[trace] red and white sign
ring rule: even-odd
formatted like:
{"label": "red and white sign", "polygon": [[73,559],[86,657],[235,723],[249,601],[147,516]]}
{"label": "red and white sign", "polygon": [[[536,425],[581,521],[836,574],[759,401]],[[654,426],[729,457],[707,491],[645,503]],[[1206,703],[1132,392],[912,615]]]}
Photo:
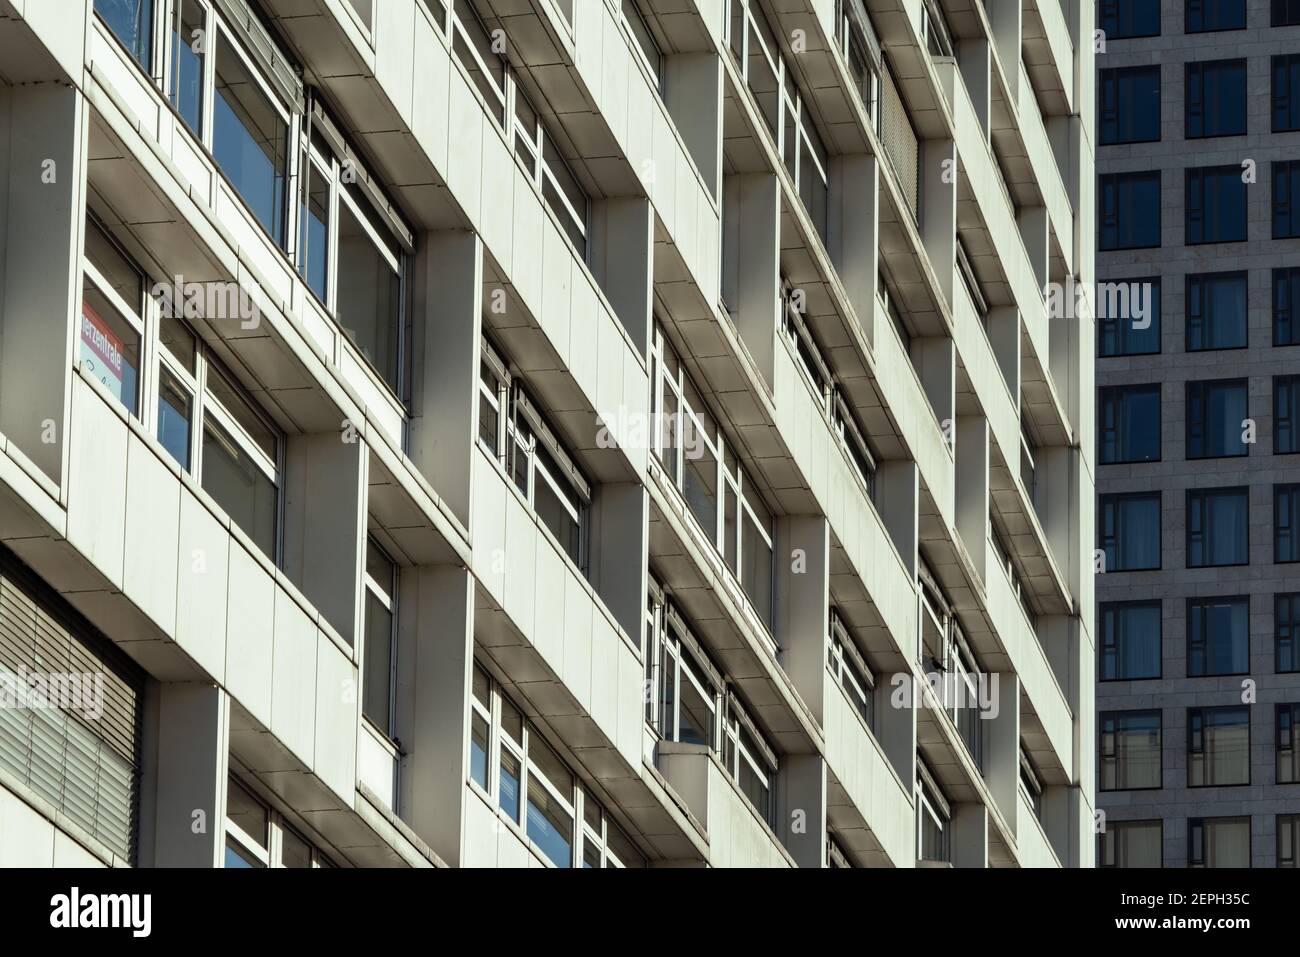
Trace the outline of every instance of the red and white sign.
{"label": "red and white sign", "polygon": [[83,310],[81,326],[81,346],[80,357],[84,368],[103,383],[118,399],[122,400],[123,372],[123,341],[109,327],[103,318],[83,298]]}

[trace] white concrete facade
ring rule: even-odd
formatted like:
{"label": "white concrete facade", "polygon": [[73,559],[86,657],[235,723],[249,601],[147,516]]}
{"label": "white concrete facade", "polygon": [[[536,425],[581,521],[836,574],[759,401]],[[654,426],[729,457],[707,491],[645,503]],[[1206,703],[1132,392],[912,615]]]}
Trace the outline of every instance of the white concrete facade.
{"label": "white concrete facade", "polygon": [[[0,0],[0,574],[116,668],[137,695],[115,754],[128,768],[129,821],[92,822],[0,764],[0,865],[215,866],[1092,866],[1094,860],[1092,318],[1049,319],[1045,286],[1093,280],[1092,4],[1020,0]],[[17,670],[38,626],[0,616]],[[110,748],[97,721],[72,714],[66,723]]]}

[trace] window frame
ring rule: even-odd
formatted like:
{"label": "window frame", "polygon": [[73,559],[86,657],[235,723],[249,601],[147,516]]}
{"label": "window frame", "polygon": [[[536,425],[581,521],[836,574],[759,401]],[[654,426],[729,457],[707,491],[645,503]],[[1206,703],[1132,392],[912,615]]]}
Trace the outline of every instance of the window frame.
{"label": "window frame", "polygon": [[[364,682],[362,716],[381,737],[393,745],[394,757],[397,753],[396,734],[396,695],[399,649],[398,640],[400,567],[372,535],[367,534],[365,545],[365,559],[362,572],[363,593],[368,597],[373,596],[389,614],[389,643],[387,691],[387,713],[385,727],[380,727],[366,711],[364,705]],[[387,588],[373,577],[370,570],[370,551],[372,547],[391,570],[391,577]],[[362,648],[361,659],[367,667],[370,663],[368,648]],[[367,624],[363,629],[364,641],[368,643],[371,635]]]}
{"label": "window frame", "polygon": [[[1245,822],[1247,838],[1247,862],[1253,861],[1253,837],[1250,815],[1234,815],[1232,816],[1198,817],[1188,818],[1187,867],[1192,868],[1209,868],[1205,861],[1206,825],[1212,828],[1220,824],[1238,823]],[[1195,854],[1198,828],[1200,832],[1200,856]]]}
{"label": "window frame", "polygon": [[[1188,678],[1237,676],[1250,674],[1250,600],[1248,595],[1211,596],[1191,597],[1186,599],[1186,623],[1185,646],[1186,674]],[[1244,644],[1244,665],[1242,670],[1224,671],[1210,670],[1216,638],[1211,629],[1211,613],[1216,605],[1231,604],[1234,610],[1243,603],[1245,610],[1245,631],[1240,637]],[[1193,652],[1198,650],[1201,657],[1201,668],[1193,671]],[[1198,612],[1201,628],[1193,629],[1193,611]],[[1226,639],[1234,645],[1237,640],[1237,635],[1229,634]]]}
{"label": "window frame", "polygon": [[[1288,374],[1272,376],[1273,406],[1273,455],[1287,455],[1300,453],[1300,374]],[[1283,442],[1284,431],[1288,441]]]}
{"label": "window frame", "polygon": [[[1270,60],[1270,127],[1272,133],[1292,132],[1300,130],[1300,52],[1271,55]],[[1300,12],[1300,1],[1296,6]]]}
{"label": "window frame", "polygon": [[[232,841],[238,845],[238,851],[255,858],[262,869],[288,869],[284,863],[283,854],[284,833],[289,832],[306,845],[309,851],[309,869],[332,868],[336,866],[327,855],[316,846],[315,842],[303,836],[299,830],[290,824],[275,806],[265,800],[244,782],[232,771],[228,776],[226,789],[227,801],[222,815],[223,827],[223,851],[222,868],[225,869],[225,856]],[[238,788],[263,809],[267,816],[267,846],[263,849],[257,840],[228,816],[228,796],[231,785]]]}
{"label": "window frame", "polygon": [[1108,493],[1100,496],[1098,512],[1098,537],[1103,553],[1108,537],[1105,533],[1106,509],[1111,506],[1113,510],[1112,518],[1115,529],[1113,536],[1114,544],[1113,549],[1117,559],[1120,554],[1120,544],[1123,538],[1121,516],[1118,506],[1129,501],[1151,500],[1155,502],[1157,520],[1156,527],[1156,547],[1157,565],[1139,568],[1111,567],[1111,563],[1107,560],[1106,572],[1137,572],[1162,570],[1163,564],[1163,495],[1159,492],[1140,491],[1124,493]]}
{"label": "window frame", "polygon": [[[1120,173],[1103,173],[1098,176],[1097,214],[1098,228],[1098,250],[1104,252],[1154,248],[1160,248],[1163,244],[1161,217],[1163,186],[1163,170],[1137,170]],[[1154,242],[1142,241],[1140,237],[1132,236],[1133,228],[1125,229],[1123,218],[1127,205],[1119,194],[1126,186],[1130,189],[1154,182],[1156,200],[1151,221],[1155,224]],[[1113,229],[1115,236],[1115,244],[1106,245],[1106,232],[1108,228]],[[1126,212],[1129,217],[1143,218],[1138,210],[1132,208]]]}
{"label": "window frame", "polygon": [[[1119,283],[1149,286],[1154,296],[1154,314],[1150,320],[1154,326],[1155,348],[1139,351],[1128,348],[1128,338],[1136,333],[1132,328],[1132,317],[1126,317],[1104,315],[1099,293],[1097,307],[1097,358],[1112,358],[1161,354],[1163,345],[1162,325],[1163,301],[1160,276],[1151,276],[1099,281],[1097,289]],[[1106,351],[1104,346],[1108,333],[1119,347],[1116,351]],[[1153,306],[1149,295],[1148,308]]]}
{"label": "window frame", "polygon": [[[1271,318],[1273,333],[1272,345],[1276,348],[1300,345],[1300,266],[1272,268],[1271,273],[1272,303]],[[1284,326],[1288,335],[1283,334]]]}
{"label": "window frame", "polygon": [[[1164,867],[1163,819],[1147,819],[1144,820],[1107,821],[1106,826],[1099,835],[1099,845],[1097,857],[1097,868],[1120,869],[1128,867],[1127,863],[1120,863],[1128,856],[1119,836],[1131,828],[1154,826],[1161,833],[1157,845],[1160,855],[1159,867]],[[1115,835],[1115,840],[1111,842],[1112,862],[1106,864],[1106,835]]]}
{"label": "window frame", "polygon": [[[1274,592],[1274,671],[1278,674],[1288,674],[1300,672],[1300,592]],[[1284,667],[1284,657],[1290,656],[1290,667]]]}
{"label": "window frame", "polygon": [[[1289,564],[1300,562],[1300,483],[1275,483],[1273,487],[1273,530],[1274,564]],[[1287,550],[1289,557],[1283,557],[1283,543],[1288,543]],[[1285,516],[1282,507],[1285,496],[1287,507]]]}
{"label": "window frame", "polygon": [[[1099,465],[1139,463],[1157,463],[1162,461],[1163,450],[1162,431],[1163,416],[1162,385],[1157,382],[1099,387],[1098,392],[1097,425],[1098,430],[1097,451]],[[1129,457],[1129,437],[1122,425],[1128,418],[1124,405],[1129,399],[1153,395],[1155,399],[1156,415],[1154,426],[1155,452],[1154,457]],[[1108,444],[1115,449],[1112,457],[1105,454]]]}
{"label": "window frame", "polygon": [[838,610],[833,605],[829,611],[829,622],[826,647],[826,666],[833,680],[840,685],[846,697],[866,728],[874,738],[875,716],[875,677],[863,654],[856,646]]}
{"label": "window frame", "polygon": [[[1099,682],[1157,680],[1163,677],[1163,601],[1158,598],[1120,601],[1101,602],[1098,611],[1098,660],[1097,673]],[[1155,637],[1157,674],[1133,676],[1121,673],[1128,641],[1126,634],[1127,628],[1115,628],[1121,622],[1120,612],[1129,609],[1155,607],[1159,629]],[[1107,678],[1107,652],[1112,649],[1115,663],[1115,674]],[[1112,626],[1107,625],[1108,620],[1114,622]]]}
{"label": "window frame", "polygon": [[1300,784],[1300,721],[1300,703],[1292,702],[1277,702],[1274,709],[1275,777],[1273,783],[1277,785]]}
{"label": "window frame", "polygon": [[[1127,33],[1121,32],[1120,17],[1121,8],[1137,7],[1136,3],[1129,4],[1121,0],[1099,0],[1096,18],[1097,25],[1105,31],[1108,39],[1133,39],[1160,36],[1162,30],[1159,0],[1144,0],[1155,8],[1155,33]],[[1105,30],[1105,24],[1109,15],[1114,16],[1115,30]],[[1130,22],[1134,19],[1131,15]]]}
{"label": "window frame", "polygon": [[[1184,348],[1186,352],[1227,351],[1237,349],[1246,349],[1250,346],[1249,323],[1249,273],[1243,270],[1206,273],[1188,273],[1185,278],[1184,320]],[[1212,344],[1217,338],[1213,335],[1219,311],[1212,306],[1216,301],[1215,295],[1220,286],[1231,288],[1235,283],[1240,283],[1242,311],[1240,319],[1242,336],[1242,341],[1234,345],[1220,345]],[[1192,346],[1194,325],[1200,345]]]}
{"label": "window frame", "polygon": [[1193,28],[1192,24],[1193,8],[1197,7],[1197,13],[1201,18],[1202,25],[1209,11],[1205,9],[1205,5],[1213,4],[1213,13],[1222,18],[1223,12],[1219,6],[1226,6],[1230,0],[1184,0],[1184,34],[1190,34],[1228,32],[1247,29],[1249,19],[1246,0],[1239,0],[1241,7],[1241,26],[1200,26]]}
{"label": "window frame", "polygon": [[[1232,164],[1200,167],[1187,167],[1184,172],[1184,244],[1188,246],[1226,244],[1248,241],[1249,199],[1240,167]],[[1226,183],[1239,192],[1240,221],[1228,222],[1228,205],[1223,202],[1224,196],[1216,188]]]}
{"label": "window frame", "polygon": [[[1247,84],[1248,70],[1246,58],[1226,58],[1211,60],[1186,62],[1184,72],[1184,137],[1187,140],[1247,135]],[[1209,99],[1207,95],[1208,79],[1218,71],[1240,68],[1242,97],[1241,108],[1239,113],[1240,129],[1220,131],[1221,123],[1216,123],[1213,131],[1208,131],[1211,123]],[[1230,118],[1234,112],[1230,109],[1224,109],[1218,102],[1218,94],[1216,90],[1215,99],[1215,119],[1221,119],[1225,114]],[[1193,132],[1194,117],[1200,128],[1199,132]]]}
{"label": "window frame", "polygon": [[[1235,400],[1238,390],[1245,403],[1245,419],[1249,419],[1249,379],[1245,377],[1207,380],[1188,380],[1185,384],[1185,459],[1198,460],[1249,457],[1250,445],[1238,439],[1239,451],[1217,451],[1209,447],[1213,437],[1209,435],[1211,400],[1213,396],[1232,394]],[[1239,422],[1235,427],[1234,434],[1239,436],[1243,427]]]}
{"label": "window frame", "polygon": [[1300,160],[1274,160],[1271,164],[1272,174],[1271,235],[1274,240],[1300,237]]}
{"label": "window frame", "polygon": [[[1162,138],[1161,131],[1161,68],[1159,63],[1114,68],[1098,69],[1097,113],[1098,117],[1098,146],[1159,142]],[[1122,94],[1123,81],[1145,76],[1154,73],[1155,78],[1155,116],[1153,133],[1125,138],[1122,132],[1124,115],[1125,98]],[[1114,125],[1114,135],[1109,138],[1106,134],[1108,121]],[[1138,125],[1135,120],[1128,125],[1132,127]],[[1108,95],[1111,102],[1111,106],[1106,106]]]}

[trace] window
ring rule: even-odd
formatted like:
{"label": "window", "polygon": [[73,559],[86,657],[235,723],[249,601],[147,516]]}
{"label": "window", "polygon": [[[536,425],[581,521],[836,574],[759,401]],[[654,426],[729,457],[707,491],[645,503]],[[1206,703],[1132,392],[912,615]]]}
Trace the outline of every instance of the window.
{"label": "window", "polygon": [[[145,296],[145,275],[108,236],[92,216],[87,218],[80,351],[81,366],[144,423],[151,424],[159,441],[181,467],[200,477],[200,484],[272,561],[277,561],[283,436],[224,371],[179,316],[193,305],[176,288],[155,284]],[[155,383],[149,396],[140,394],[141,369],[156,368]]]}
{"label": "window", "polygon": [[215,35],[214,54],[215,67],[211,150],[217,164],[258,221],[278,246],[284,247],[286,240],[286,188],[288,169],[289,114],[264,86],[261,79],[227,31],[219,29]]}
{"label": "window", "polygon": [[1185,0],[1185,33],[1209,32],[1242,29],[1246,27],[1246,0]]}
{"label": "window", "polygon": [[1161,677],[1162,603],[1157,600],[1104,603],[1100,606],[1100,680],[1132,680]]}
{"label": "window", "polygon": [[1274,454],[1292,454],[1300,451],[1300,375],[1273,376],[1274,408]]}
{"label": "window", "polygon": [[1161,787],[1161,711],[1103,712],[1100,716],[1100,790],[1148,789]]}
{"label": "window", "polygon": [[78,354],[82,370],[99,382],[133,415],[139,415],[139,379],[144,322],[145,297],[143,275],[92,218],[87,217],[83,266],[83,295]]}
{"label": "window", "polygon": [[634,42],[634,50],[638,52],[662,95],[663,89],[663,55],[654,34],[635,0],[621,0],[621,12],[622,20]]}
{"label": "window", "polygon": [[508,821],[518,835],[529,842],[535,854],[556,867],[643,867],[643,857],[598,801],[478,662],[474,662],[470,706],[470,762],[468,780],[478,787],[489,802],[496,802],[498,816]]}
{"label": "window", "polygon": [[1276,784],[1289,784],[1300,783],[1300,744],[1297,740],[1297,733],[1300,733],[1300,703],[1283,703],[1275,706],[1275,750]]}
{"label": "window", "polygon": [[207,46],[203,40],[208,30],[209,7],[200,0],[177,0],[171,24],[171,57],[168,80],[169,100],[191,131],[202,140],[207,107],[205,102]]}
{"label": "window", "polygon": [[1161,351],[1161,288],[1159,276],[1142,279],[1102,282],[1098,284],[1097,303],[1098,319],[1099,357],[1157,354]]}
{"label": "window", "polygon": [[1272,270],[1273,298],[1273,345],[1276,347],[1300,344],[1300,267],[1286,267]]}
{"label": "window", "polygon": [[1194,868],[1242,868],[1250,866],[1250,817],[1232,818],[1190,818],[1188,825],[1188,866]]}
{"label": "window", "polygon": [[773,563],[772,518],[758,490],[708,410],[661,326],[657,325],[652,350],[652,416],[659,426],[653,430],[654,452],[665,473],[682,494],[689,511],[720,554],[746,594],[754,613],[771,633]]}
{"label": "window", "polygon": [[1105,570],[1111,572],[1159,569],[1161,565],[1160,530],[1160,493],[1103,494],[1100,501],[1099,534],[1105,557]]}
{"label": "window", "polygon": [[1020,747],[1019,758],[1019,787],[1020,793],[1032,811],[1035,818],[1041,820],[1042,814],[1042,786],[1041,779],[1033,764],[1032,760],[1022,743]]}
{"label": "window", "polygon": [[1158,868],[1163,866],[1162,839],[1162,822],[1158,820],[1150,821],[1107,821],[1105,827],[1099,836],[1098,866],[1105,868]]}
{"label": "window", "polygon": [[1201,490],[1188,490],[1187,495],[1187,567],[1204,567],[1248,564],[1248,489],[1243,487]]}
{"label": "window", "polygon": [[724,769],[763,820],[775,830],[776,824],[775,782],[778,764],[777,754],[748,715],[748,709],[731,689],[674,605],[664,598],[662,588],[651,580],[648,614],[651,639],[646,658],[647,724],[658,739],[704,747],[716,752]]}
{"label": "window", "polygon": [[500,353],[484,338],[480,367],[479,442],[503,467],[541,522],[555,538],[560,547],[585,575],[587,568],[587,550],[591,487],[526,390],[522,381],[508,369]]}
{"label": "window", "polygon": [[101,17],[134,60],[148,72],[151,65],[153,28],[152,11],[154,0],[94,0],[94,10]]}
{"label": "window", "polygon": [[763,11],[751,0],[729,0],[731,15],[727,21],[729,43],[743,77],[774,140],[774,144],[790,174],[801,199],[819,235],[826,238],[828,156],[795,74],[786,61]]}
{"label": "window", "polygon": [[1160,216],[1160,197],[1161,175],[1159,171],[1106,174],[1099,176],[1098,212],[1100,236],[1100,248],[1105,251],[1140,248],[1157,247],[1161,245]]}
{"label": "window", "polygon": [[202,439],[198,454],[201,485],[266,555],[274,561],[278,558],[278,529],[282,450],[283,441],[278,431],[257,411],[239,388],[209,358],[205,363],[202,420]]}
{"label": "window", "polygon": [[1188,275],[1186,281],[1186,350],[1191,351],[1243,348],[1248,344],[1247,321],[1247,296],[1248,280],[1246,272],[1223,272],[1210,274]]}
{"label": "window", "polygon": [[1277,858],[1276,867],[1281,868],[1295,868],[1297,864],[1297,859],[1300,855],[1300,815],[1294,814],[1276,815],[1277,843]]}
{"label": "window", "polygon": [[1161,435],[1160,384],[1106,387],[1099,390],[1099,454],[1101,464],[1160,461],[1161,452]]}
{"label": "window", "polygon": [[1275,672],[1280,673],[1292,673],[1300,671],[1300,612],[1300,593],[1275,594]]}
{"label": "window", "polygon": [[917,860],[952,864],[951,832],[950,826],[951,812],[949,803],[922,758],[918,754],[917,761],[916,805],[917,809]]}
{"label": "window", "polygon": [[1192,676],[1246,675],[1249,670],[1249,598],[1245,596],[1220,598],[1189,599],[1187,609],[1187,675]]}
{"label": "window", "polygon": [[412,249],[410,232],[395,215],[321,106],[315,102],[303,122],[298,213],[297,268],[304,282],[378,374],[396,393],[401,387],[401,346],[404,315],[403,271],[406,256]]}
{"label": "window", "polygon": [[1276,55],[1271,58],[1272,78],[1272,133],[1300,130],[1300,53]]}
{"label": "window", "polygon": [[1300,237],[1300,159],[1281,162],[1273,162],[1272,235],[1273,239]]}
{"label": "window", "polygon": [[1188,710],[1188,787],[1244,785],[1250,784],[1250,751],[1249,706],[1235,707],[1197,708]]}
{"label": "window", "polygon": [[856,0],[838,0],[839,15],[836,20],[840,50],[873,128],[880,134],[882,114],[880,110],[882,54],[877,34],[864,5]]}
{"label": "window", "polygon": [[394,692],[396,672],[396,606],[397,566],[373,540],[368,540],[366,546],[365,589],[365,633],[362,712],[385,735],[391,738],[395,735]]}
{"label": "window", "polygon": [[1100,0],[1098,4],[1100,27],[1108,39],[1121,39],[1156,36],[1160,35],[1160,21],[1159,0]]}
{"label": "window", "polygon": [[1186,169],[1186,184],[1185,241],[1188,245],[1221,242],[1237,242],[1246,240],[1246,195],[1241,168],[1237,165]]}
{"label": "window", "polygon": [[851,637],[838,612],[833,607],[829,614],[830,624],[827,647],[827,666],[832,676],[841,687],[850,702],[868,728],[874,728],[874,677],[864,658]]}
{"label": "window", "polygon": [[[0,721],[0,772],[9,788],[38,797],[63,820],[71,822],[133,866],[138,864],[136,851],[141,795],[140,723],[146,675],[8,550],[0,546]],[[4,842],[21,841],[17,824],[9,824]]]}
{"label": "window", "polygon": [[227,784],[224,867],[233,869],[298,868],[318,868],[335,866],[321,852],[292,828],[283,817],[256,797],[232,776]]}
{"label": "window", "polygon": [[1246,428],[1248,383],[1246,379],[1186,382],[1186,458],[1191,459],[1239,456],[1247,456],[1249,448],[1243,437]]}
{"label": "window", "polygon": [[1188,139],[1196,138],[1241,135],[1246,134],[1246,59],[1191,62],[1185,65],[1185,134]]}
{"label": "window", "polygon": [[1274,562],[1279,563],[1287,563],[1300,561],[1300,483],[1280,484],[1274,486],[1274,537],[1275,553]]}
{"label": "window", "polygon": [[1271,9],[1271,26],[1275,27],[1300,24],[1300,0],[1272,0]]}
{"label": "window", "polygon": [[1099,70],[1100,98],[1099,107],[1100,145],[1108,145],[1159,141],[1160,137],[1160,67],[1156,65]]}

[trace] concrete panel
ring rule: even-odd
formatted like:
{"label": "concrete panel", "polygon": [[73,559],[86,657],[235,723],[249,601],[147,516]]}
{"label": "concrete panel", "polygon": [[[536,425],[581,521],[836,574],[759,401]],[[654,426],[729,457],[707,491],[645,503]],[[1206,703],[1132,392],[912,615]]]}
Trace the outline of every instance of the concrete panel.
{"label": "concrete panel", "polygon": [[177,611],[176,642],[217,681],[224,681],[225,671],[230,534],[191,492],[182,489],[181,496],[177,567]]}

